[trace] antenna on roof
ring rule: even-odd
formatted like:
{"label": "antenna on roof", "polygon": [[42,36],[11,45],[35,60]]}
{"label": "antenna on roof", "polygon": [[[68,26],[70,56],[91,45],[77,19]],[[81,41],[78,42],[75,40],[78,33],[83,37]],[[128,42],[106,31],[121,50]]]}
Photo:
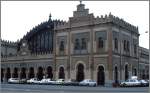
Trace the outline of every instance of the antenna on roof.
{"label": "antenna on roof", "polygon": [[82,0],[80,0],[80,4],[82,4]]}

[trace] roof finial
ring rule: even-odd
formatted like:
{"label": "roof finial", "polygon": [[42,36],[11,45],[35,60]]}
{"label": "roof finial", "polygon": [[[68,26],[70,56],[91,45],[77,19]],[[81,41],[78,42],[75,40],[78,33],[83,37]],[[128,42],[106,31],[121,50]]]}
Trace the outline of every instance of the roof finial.
{"label": "roof finial", "polygon": [[51,14],[50,12],[49,19],[51,19]]}
{"label": "roof finial", "polygon": [[82,4],[82,0],[80,0],[80,4]]}

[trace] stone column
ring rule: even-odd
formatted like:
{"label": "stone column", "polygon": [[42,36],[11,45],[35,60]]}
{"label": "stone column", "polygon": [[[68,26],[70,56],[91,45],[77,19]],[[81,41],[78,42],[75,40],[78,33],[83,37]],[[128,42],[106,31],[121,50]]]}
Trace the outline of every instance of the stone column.
{"label": "stone column", "polygon": [[111,86],[112,84],[113,79],[112,75],[113,77],[112,70],[113,70],[112,65],[112,30],[111,25],[107,25],[109,26],[109,28],[107,32],[107,37],[108,41],[107,39],[108,43],[107,41],[108,47],[108,62],[107,60],[108,64],[107,62],[108,68],[108,77],[110,79],[106,82],[106,86]]}

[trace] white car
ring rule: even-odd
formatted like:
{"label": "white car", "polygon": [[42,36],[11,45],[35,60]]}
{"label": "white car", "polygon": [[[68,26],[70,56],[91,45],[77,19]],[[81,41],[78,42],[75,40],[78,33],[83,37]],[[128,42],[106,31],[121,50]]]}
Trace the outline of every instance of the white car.
{"label": "white car", "polygon": [[59,79],[56,81],[55,82],[56,85],[60,85],[64,84],[65,80],[63,79]]}
{"label": "white car", "polygon": [[88,86],[97,86],[97,82],[94,81],[90,79],[86,79],[84,80],[80,82],[79,81],[79,85]]}
{"label": "white car", "polygon": [[57,81],[53,81],[49,78],[47,79],[42,79],[40,82],[40,84],[53,84]]}
{"label": "white car", "polygon": [[145,80],[139,80],[141,84],[141,86],[148,86],[148,82]]}
{"label": "white car", "polygon": [[36,78],[32,78],[28,80],[27,79],[27,83],[33,83],[31,84],[35,83],[33,84],[39,84],[41,82]]}
{"label": "white car", "polygon": [[121,82],[120,86],[140,86],[142,84],[136,79],[128,79],[127,81]]}
{"label": "white car", "polygon": [[20,80],[17,78],[10,78],[8,81],[8,83],[20,83]]}

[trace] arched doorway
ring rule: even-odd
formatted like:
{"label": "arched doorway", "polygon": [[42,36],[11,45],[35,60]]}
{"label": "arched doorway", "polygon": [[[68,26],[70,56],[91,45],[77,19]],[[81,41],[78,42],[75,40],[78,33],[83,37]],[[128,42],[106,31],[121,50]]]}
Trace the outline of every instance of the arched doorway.
{"label": "arched doorway", "polygon": [[117,66],[115,66],[114,75],[115,84],[116,83],[118,83],[118,70]]}
{"label": "arched doorway", "polygon": [[1,82],[3,82],[4,74],[4,70],[5,69],[1,68]]}
{"label": "arched doorway", "polygon": [[105,83],[105,78],[104,67],[103,66],[99,66],[98,68],[97,77],[97,84],[100,85],[104,85]]}
{"label": "arched doorway", "polygon": [[10,68],[7,68],[6,75],[6,80],[9,81],[7,80],[12,77],[11,76]]}
{"label": "arched doorway", "polygon": [[38,68],[37,78],[38,80],[42,80],[44,75],[43,70],[43,68],[41,67]]}
{"label": "arched doorway", "polygon": [[53,77],[52,68],[53,67],[49,66],[47,68],[47,78],[51,78],[52,80]]}
{"label": "arched doorway", "polygon": [[25,79],[26,77],[26,68],[22,67],[24,68],[21,68],[20,79]]}
{"label": "arched doorway", "polygon": [[64,69],[65,68],[61,67],[59,69],[59,79],[65,79],[65,76]]}
{"label": "arched doorway", "polygon": [[126,63],[125,68],[125,79],[126,81],[129,77],[128,69],[128,65]]}
{"label": "arched doorway", "polygon": [[14,68],[13,77],[14,78],[18,78],[18,68]]}
{"label": "arched doorway", "polygon": [[31,67],[30,66],[29,71],[28,77],[29,79],[34,78],[34,69],[35,68]]}
{"label": "arched doorway", "polygon": [[83,80],[84,80],[84,65],[80,63],[77,65],[77,69],[76,80],[79,82]]}

